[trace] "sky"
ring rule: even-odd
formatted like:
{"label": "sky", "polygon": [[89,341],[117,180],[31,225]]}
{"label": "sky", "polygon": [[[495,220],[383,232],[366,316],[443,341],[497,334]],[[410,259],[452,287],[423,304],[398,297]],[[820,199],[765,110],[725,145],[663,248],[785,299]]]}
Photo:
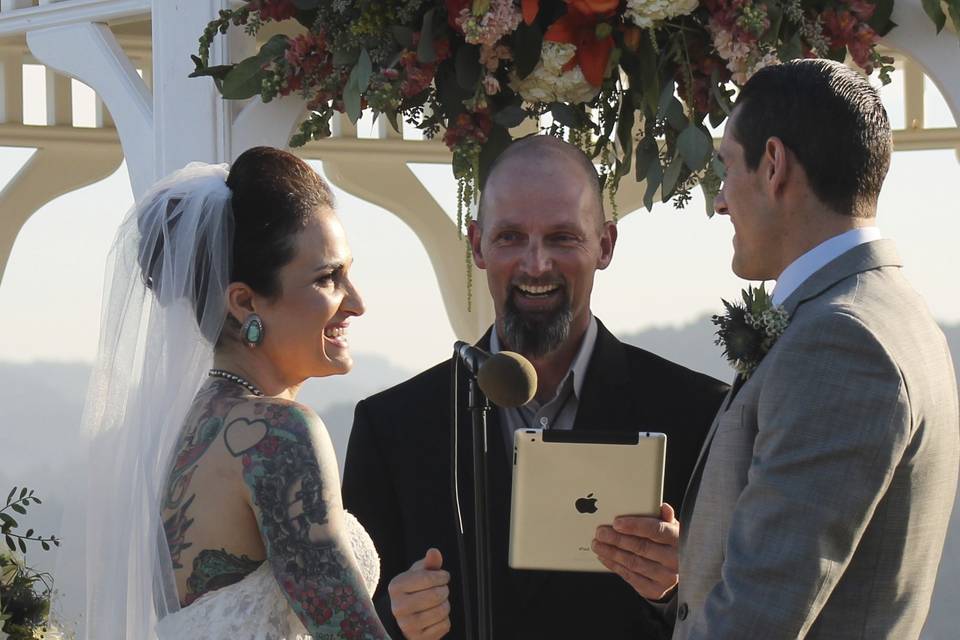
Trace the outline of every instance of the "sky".
{"label": "sky", "polygon": [[[0,287],[0,361],[92,361],[96,349],[104,262],[117,225],[133,201],[125,165],[103,181],[58,198],[34,214],[20,231]],[[612,331],[623,333],[654,327],[679,325],[720,309],[720,299],[736,297],[745,284],[730,272],[732,228],[725,216],[706,217],[700,192],[683,211],[665,203],[621,217],[613,265],[596,277],[593,310]],[[351,326],[351,345],[356,352],[375,353],[408,370],[422,369],[446,357],[455,338],[446,315],[427,254],[412,231],[391,213],[336,189],[340,214],[355,257],[353,276],[365,299],[368,312]],[[940,322],[960,323],[960,252],[955,248],[960,232],[960,203],[956,197],[960,176],[960,159],[954,150],[896,152],[880,199],[878,221],[882,233],[896,241],[908,275]],[[453,214],[456,186],[448,165],[411,165],[442,207]],[[929,83],[926,95],[926,126],[955,126],[944,100]],[[31,150],[0,148],[0,186],[5,184],[30,156]],[[903,127],[902,85],[895,74],[894,84],[882,90],[894,128]],[[79,90],[75,102],[75,122],[90,123],[92,94]],[[35,105],[25,104],[25,116],[41,123],[42,95]],[[312,165],[322,173],[322,163]]]}

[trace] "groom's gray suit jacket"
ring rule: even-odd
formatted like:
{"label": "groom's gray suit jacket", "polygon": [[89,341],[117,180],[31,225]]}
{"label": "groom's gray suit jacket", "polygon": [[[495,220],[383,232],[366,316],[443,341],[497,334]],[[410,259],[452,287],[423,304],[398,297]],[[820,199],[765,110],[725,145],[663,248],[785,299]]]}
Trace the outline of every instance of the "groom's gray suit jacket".
{"label": "groom's gray suit jacket", "polygon": [[674,639],[747,640],[814,638],[907,640],[918,637],[926,616],[956,490],[960,433],[956,379],[945,339],[921,300],[904,279],[892,241],[880,240],[857,246],[814,274],[784,302],[792,322],[750,378],[728,396],[713,425],[690,482],[681,515],[680,581]]}

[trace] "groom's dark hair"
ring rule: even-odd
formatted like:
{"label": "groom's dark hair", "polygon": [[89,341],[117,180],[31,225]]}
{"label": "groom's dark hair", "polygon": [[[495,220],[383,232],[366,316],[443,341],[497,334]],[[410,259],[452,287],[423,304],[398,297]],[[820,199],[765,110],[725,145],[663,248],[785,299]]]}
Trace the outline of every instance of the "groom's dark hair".
{"label": "groom's dark hair", "polygon": [[872,215],[890,162],[892,139],[888,117],[877,92],[864,77],[841,63],[818,59],[803,59],[767,67],[754,74],[741,91],[736,104],[733,136],[743,148],[748,169],[756,170],[769,137],[777,137],[793,152],[804,169],[812,189],[818,198],[836,212],[857,217]]}

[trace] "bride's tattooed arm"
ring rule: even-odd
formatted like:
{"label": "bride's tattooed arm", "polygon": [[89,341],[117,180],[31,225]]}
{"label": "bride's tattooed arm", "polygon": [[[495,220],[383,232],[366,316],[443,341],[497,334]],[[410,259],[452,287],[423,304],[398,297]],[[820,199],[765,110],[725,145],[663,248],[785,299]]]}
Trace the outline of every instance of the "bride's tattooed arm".
{"label": "bride's tattooed arm", "polygon": [[[230,453],[241,459],[244,480],[249,490],[274,575],[297,615],[314,637],[337,637],[363,639],[389,638],[380,623],[355,564],[344,527],[333,451],[322,425],[313,413],[297,405],[277,402],[260,402],[252,415],[227,417],[224,435]],[[330,461],[321,469],[320,460]]]}

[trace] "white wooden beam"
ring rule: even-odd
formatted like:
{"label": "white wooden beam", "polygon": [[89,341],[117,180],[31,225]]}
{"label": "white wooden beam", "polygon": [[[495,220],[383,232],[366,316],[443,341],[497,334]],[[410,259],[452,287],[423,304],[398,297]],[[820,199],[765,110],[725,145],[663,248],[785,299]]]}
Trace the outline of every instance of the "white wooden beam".
{"label": "white wooden beam", "polygon": [[48,28],[85,22],[104,22],[150,16],[151,0],[72,0],[22,8],[16,8],[22,5],[15,0],[8,9],[8,0],[3,0],[3,9],[0,13],[0,37],[26,33],[32,30]]}
{"label": "white wooden beam", "polygon": [[89,23],[70,25],[29,32],[27,38],[28,45],[38,60],[65,75],[79,80],[89,86],[103,99],[115,121],[127,163],[135,196],[143,194],[155,178],[153,170],[153,100],[146,86],[106,25]]}

